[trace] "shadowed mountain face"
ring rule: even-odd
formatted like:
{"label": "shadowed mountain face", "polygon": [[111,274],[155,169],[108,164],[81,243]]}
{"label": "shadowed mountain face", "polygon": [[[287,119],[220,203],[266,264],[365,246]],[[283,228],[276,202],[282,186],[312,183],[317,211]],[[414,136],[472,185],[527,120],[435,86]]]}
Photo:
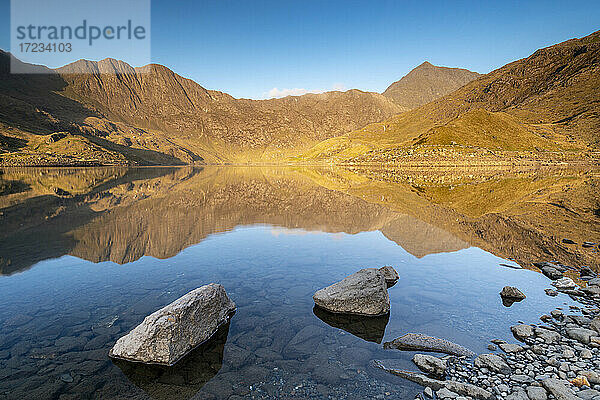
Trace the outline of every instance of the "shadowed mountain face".
{"label": "shadowed mountain face", "polygon": [[399,105],[407,109],[413,109],[437,99],[456,90],[480,76],[480,74],[465,69],[434,66],[428,62],[425,62],[415,68],[400,80],[391,84],[382,94],[392,100]]}
{"label": "shadowed mountain face", "polygon": [[532,262],[555,260],[574,266],[589,265],[597,268],[597,249],[585,249],[560,243],[565,236],[578,242],[596,241],[600,234],[597,212],[600,208],[597,177],[591,172],[566,171],[502,173],[497,171],[438,173],[419,171],[391,179],[381,170],[348,170],[210,167],[204,169],[184,168],[130,169],[116,167],[87,169],[3,169],[0,178],[0,222],[4,228],[0,234],[0,265],[2,274],[10,274],[27,268],[40,261],[69,254],[95,262],[110,261],[123,264],[147,256],[168,258],[216,233],[247,225],[264,224],[285,228],[312,231],[356,233],[366,231],[378,231],[416,257],[434,253],[456,251],[473,245],[505,258],[512,258],[527,268]]}
{"label": "shadowed mountain face", "polygon": [[537,51],[529,57],[513,62],[474,80],[457,90],[439,99],[380,123],[372,124],[360,130],[321,143],[305,154],[306,159],[315,160],[332,159],[359,162],[394,162],[423,152],[442,151],[450,156],[454,154],[471,154],[482,149],[498,151],[555,151],[580,153],[586,149],[598,150],[600,143],[597,133],[600,126],[600,31],[586,37],[571,40]]}

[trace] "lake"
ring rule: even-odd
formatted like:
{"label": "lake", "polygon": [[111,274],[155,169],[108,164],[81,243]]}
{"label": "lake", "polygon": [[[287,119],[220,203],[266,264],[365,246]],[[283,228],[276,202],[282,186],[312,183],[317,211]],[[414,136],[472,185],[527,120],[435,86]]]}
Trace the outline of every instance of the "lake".
{"label": "lake", "polygon": [[[412,399],[422,388],[369,366],[372,359],[394,359],[407,369],[416,370],[411,361],[414,353],[383,349],[382,343],[411,332],[446,338],[478,353],[486,352],[490,339],[513,340],[508,327],[520,320],[534,322],[554,308],[574,304],[568,296],[546,297],[549,280],[533,268],[531,262],[556,260],[575,266],[587,265],[598,270],[598,249],[562,243],[564,237],[578,242],[600,239],[599,173],[595,170],[453,171],[332,169],[269,167],[105,168],[77,169],[3,169],[0,175],[0,398],[15,399],[147,398],[164,399],[321,399]],[[109,359],[108,352],[116,341],[142,321],[144,317],[193,289],[212,282],[222,284],[238,307],[229,324],[173,368],[146,366]],[[391,304],[390,317],[350,318],[315,310],[312,293],[366,267],[377,267],[393,265],[401,278],[389,291]],[[517,286],[528,298],[505,308],[498,293],[505,285]]]}

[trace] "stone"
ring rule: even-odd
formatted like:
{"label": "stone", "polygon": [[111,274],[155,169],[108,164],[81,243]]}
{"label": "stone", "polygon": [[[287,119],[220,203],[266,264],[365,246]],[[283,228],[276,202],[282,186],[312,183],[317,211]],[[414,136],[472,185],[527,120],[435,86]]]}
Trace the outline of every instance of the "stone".
{"label": "stone", "polygon": [[193,290],[168,305],[146,317],[143,322],[117,341],[109,353],[111,357],[130,361],[155,364],[172,365],[185,356],[192,350],[212,337],[219,327],[227,323],[236,308],[235,304],[231,301],[223,287],[218,284],[212,283]]}
{"label": "stone", "polygon": [[589,370],[584,370],[579,372],[579,375],[584,376],[588,379],[589,382],[595,385],[596,385],[600,384],[600,376],[597,372]]}
{"label": "stone", "polygon": [[517,344],[502,343],[504,344],[499,344],[500,349],[505,352],[508,353],[514,353],[519,352],[523,350],[523,347]]}
{"label": "stone", "polygon": [[575,244],[577,243],[572,240],[567,238],[563,238],[562,241],[562,243],[569,244]]}
{"label": "stone", "polygon": [[458,356],[463,356],[472,357],[476,354],[470,350],[458,344],[442,339],[421,334],[409,333],[384,344],[384,348],[389,349],[394,349],[412,351],[426,351],[443,353]]}
{"label": "stone", "polygon": [[600,391],[592,389],[583,389],[585,390],[580,390],[577,394],[578,397],[582,399],[590,400],[600,398]]}
{"label": "stone", "polygon": [[548,392],[554,396],[556,400],[577,400],[577,398],[573,392],[573,391],[568,388],[563,382],[557,379],[552,378],[548,378],[542,381],[542,385]]}
{"label": "stone", "polygon": [[595,273],[590,268],[586,266],[582,266],[580,269],[580,277],[594,277],[595,275]]}
{"label": "stone", "polygon": [[505,362],[503,358],[497,355],[493,354],[480,354],[474,361],[474,365],[479,368],[486,368],[493,371],[497,373],[507,374],[511,374],[511,369],[509,365]]}
{"label": "stone", "polygon": [[316,305],[330,312],[362,315],[379,316],[388,314],[390,310],[390,304],[386,281],[383,273],[376,269],[372,268],[363,269],[345,278],[341,281],[327,287],[319,290],[313,295],[313,299]]}
{"label": "stone", "polygon": [[590,344],[590,338],[597,335],[596,331],[584,328],[572,328],[567,330],[567,336],[580,342],[584,344]]}
{"label": "stone", "polygon": [[511,327],[511,331],[515,337],[519,340],[523,341],[523,340],[532,336],[533,336],[534,332],[534,328],[530,325],[523,324],[519,324]]}
{"label": "stone", "polygon": [[544,341],[544,343],[549,344],[557,343],[560,341],[561,337],[559,333],[552,330],[540,327],[536,327],[535,329],[535,333],[536,337],[537,337]]}
{"label": "stone", "polygon": [[544,266],[541,270],[544,275],[550,279],[553,280],[562,279],[563,275],[560,271],[553,267],[549,266]]}
{"label": "stone", "polygon": [[600,286],[600,278],[594,278],[590,280],[587,283],[588,286]]}
{"label": "stone", "polygon": [[399,276],[396,270],[391,266],[386,266],[379,268],[379,270],[384,276],[385,281],[388,286],[389,287],[393,286],[399,279]]}
{"label": "stone", "polygon": [[595,285],[591,285],[593,286],[588,286],[581,289],[585,294],[592,296],[596,295],[600,295],[600,287]]}
{"label": "stone", "polygon": [[588,377],[582,376],[580,375],[570,381],[570,383],[577,387],[587,386],[588,388],[590,385],[590,384],[587,378]]}
{"label": "stone", "polygon": [[382,361],[378,360],[373,360],[370,364],[374,367],[379,368],[394,375],[404,378],[425,387],[429,387],[434,390],[439,396],[439,391],[444,388],[451,392],[452,392],[461,396],[466,396],[477,399],[486,400],[491,400],[496,399],[494,395],[488,391],[471,384],[456,381],[452,380],[444,381],[433,379],[418,373],[386,367]]}
{"label": "stone", "polygon": [[501,297],[506,298],[517,300],[522,300],[526,298],[526,297],[518,288],[509,286],[505,286],[500,293]]}
{"label": "stone", "polygon": [[558,292],[555,290],[551,289],[547,288],[549,289],[545,289],[545,293],[549,296],[554,297],[558,295]]}
{"label": "stone", "polygon": [[574,281],[571,278],[565,277],[562,278],[557,280],[553,282],[552,281],[552,285],[556,287],[559,290],[569,290],[573,289],[577,286]]}
{"label": "stone", "polygon": [[434,397],[433,391],[430,387],[426,387],[424,390],[424,393],[426,397],[433,399]]}
{"label": "stone", "polygon": [[446,361],[430,355],[420,354],[414,354],[413,361],[421,371],[433,375],[437,377],[441,377],[445,376],[447,365]]}
{"label": "stone", "polygon": [[530,386],[526,388],[527,396],[528,396],[530,400],[546,400],[547,398],[547,394],[546,390],[542,387],[536,386]]}
{"label": "stone", "polygon": [[436,392],[437,396],[441,399],[453,399],[459,397],[459,395],[451,391],[444,387]]}

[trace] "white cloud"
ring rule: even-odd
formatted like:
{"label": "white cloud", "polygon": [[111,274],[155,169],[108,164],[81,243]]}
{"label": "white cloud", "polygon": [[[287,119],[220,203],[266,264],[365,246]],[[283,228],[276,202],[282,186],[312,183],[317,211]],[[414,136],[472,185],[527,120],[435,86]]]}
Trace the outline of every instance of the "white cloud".
{"label": "white cloud", "polygon": [[288,96],[297,96],[309,93],[321,93],[329,91],[343,91],[347,90],[345,85],[341,83],[335,83],[328,89],[315,89],[293,88],[286,88],[280,89],[276,87],[273,88],[267,92],[263,93],[263,98],[269,99],[270,98],[280,98]]}

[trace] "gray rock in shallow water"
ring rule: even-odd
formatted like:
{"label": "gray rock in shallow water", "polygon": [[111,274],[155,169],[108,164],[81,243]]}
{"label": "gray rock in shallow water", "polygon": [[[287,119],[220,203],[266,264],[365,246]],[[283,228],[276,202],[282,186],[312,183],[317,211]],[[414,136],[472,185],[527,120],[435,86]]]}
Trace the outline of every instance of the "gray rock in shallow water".
{"label": "gray rock in shallow water", "polygon": [[525,299],[526,297],[518,288],[509,286],[505,286],[500,293],[501,297],[506,298],[512,299],[519,300]]}
{"label": "gray rock in shallow water", "polygon": [[509,365],[505,361],[502,357],[494,354],[482,354],[477,357],[474,361],[474,365],[479,368],[486,368],[493,371],[497,373],[507,374],[511,374],[511,369]]}
{"label": "gray rock in shallow water", "polygon": [[384,348],[389,349],[393,349],[413,351],[423,351],[436,352],[459,356],[473,357],[476,354],[464,347],[446,340],[420,334],[409,333],[384,344]]}
{"label": "gray rock in shallow water", "polygon": [[393,286],[398,280],[399,276],[396,270],[391,266],[385,266],[381,268],[379,268],[379,271],[383,273],[386,282],[388,286],[389,287]]}
{"label": "gray rock in shallow water", "polygon": [[430,355],[420,354],[414,354],[413,361],[421,371],[438,377],[442,377],[446,374],[447,365],[446,361]]}
{"label": "gray rock in shallow water", "polygon": [[371,268],[363,269],[345,278],[341,281],[318,291],[313,295],[313,299],[316,305],[331,312],[338,313],[378,316],[387,314],[390,310],[390,304],[386,281],[383,273],[377,269]]}
{"label": "gray rock in shallow water", "polygon": [[196,289],[188,293],[170,304],[146,317],[143,322],[126,335],[117,340],[109,355],[113,357],[130,361],[153,364],[172,365],[182,358],[192,350],[213,336],[220,326],[228,321],[230,316],[235,310],[235,305],[229,298],[222,285],[212,283]]}

